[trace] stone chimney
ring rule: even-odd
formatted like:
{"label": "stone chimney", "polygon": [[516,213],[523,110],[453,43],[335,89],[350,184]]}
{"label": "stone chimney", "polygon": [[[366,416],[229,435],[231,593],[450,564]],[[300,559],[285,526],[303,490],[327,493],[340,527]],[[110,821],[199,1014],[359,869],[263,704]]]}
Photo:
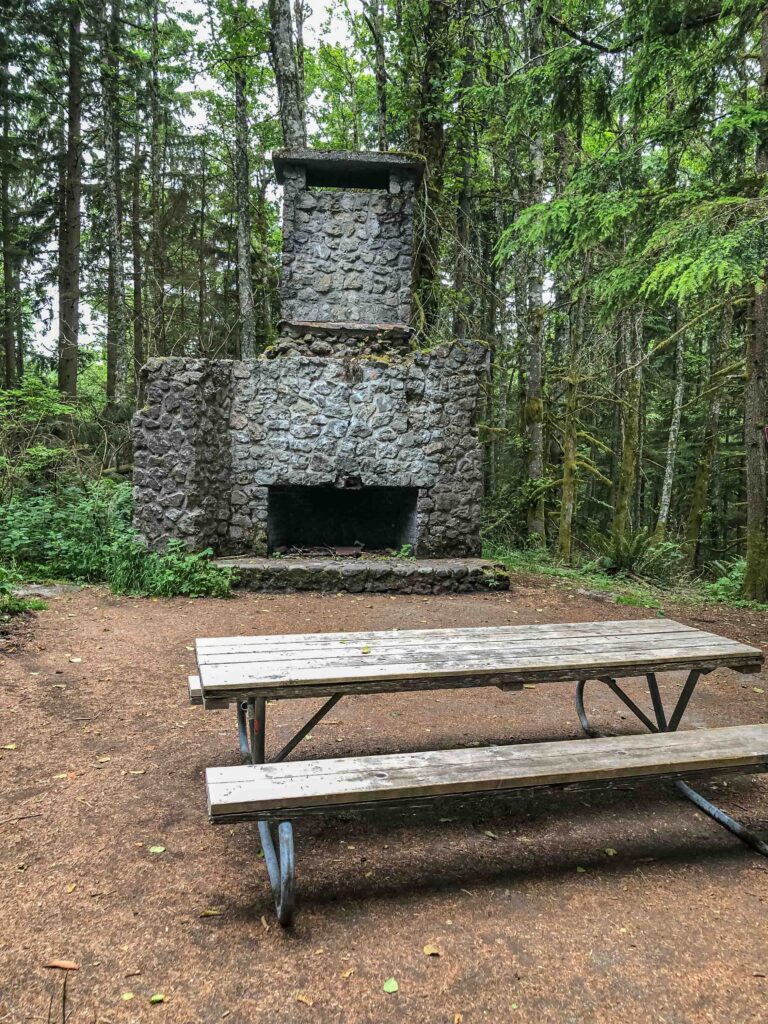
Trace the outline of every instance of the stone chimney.
{"label": "stone chimney", "polygon": [[414,197],[425,167],[421,158],[395,153],[300,150],[282,150],[272,154],[278,180],[284,187],[281,295],[283,323],[289,326],[351,329],[361,333],[409,327],[411,304]]}

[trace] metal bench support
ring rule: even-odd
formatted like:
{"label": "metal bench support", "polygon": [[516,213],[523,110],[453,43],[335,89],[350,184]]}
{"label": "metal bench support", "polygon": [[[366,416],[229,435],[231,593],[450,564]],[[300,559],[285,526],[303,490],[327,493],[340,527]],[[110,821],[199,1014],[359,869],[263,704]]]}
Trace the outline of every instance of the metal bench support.
{"label": "metal bench support", "polygon": [[[292,923],[295,904],[295,858],[292,823],[285,821],[277,824],[277,844],[274,839],[269,821],[259,820],[258,825],[261,846],[270,881],[278,919],[281,925],[288,926]],[[237,714],[239,745],[243,763],[258,764],[265,763],[266,701],[262,698],[250,698],[237,704]],[[314,726],[330,711],[341,698],[342,694],[337,694],[328,699],[322,706],[272,759],[271,763],[281,762],[309,733]]]}
{"label": "metal bench support", "polygon": [[[698,681],[703,672],[694,670],[690,672],[679,696],[671,717],[667,720],[655,674],[650,672],[646,677],[655,719],[655,724],[625,692],[612,677],[600,677],[597,681],[605,684],[651,732],[676,731],[692,696]],[[768,858],[768,844],[740,822],[734,819],[682,780],[677,780],[674,784],[679,792],[699,809],[758,853]],[[591,726],[584,707],[584,691],[588,679],[578,681],[576,692],[576,708],[580,723],[586,735],[593,737],[604,735]]]}

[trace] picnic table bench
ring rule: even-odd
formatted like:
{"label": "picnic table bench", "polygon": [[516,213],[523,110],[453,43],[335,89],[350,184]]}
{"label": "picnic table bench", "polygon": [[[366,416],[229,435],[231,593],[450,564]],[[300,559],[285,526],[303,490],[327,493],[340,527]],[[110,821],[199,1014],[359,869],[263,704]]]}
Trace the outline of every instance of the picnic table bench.
{"label": "picnic table bench", "polygon": [[[190,701],[215,709],[236,705],[242,765],[206,769],[209,818],[214,824],[256,819],[280,923],[290,924],[294,907],[294,850],[291,820],[304,815],[408,804],[493,792],[510,793],[550,787],[606,785],[654,777],[674,780],[680,793],[762,855],[768,856],[768,844],[691,788],[686,779],[723,773],[768,771],[768,724],[676,732],[701,675],[724,666],[743,673],[759,672],[764,659],[760,650],[666,618],[630,621],[197,639],[196,652],[199,675],[189,677]],[[515,690],[527,684],[575,682],[577,714],[588,739],[288,762],[283,760],[345,695],[492,686]],[[584,688],[589,680],[602,682],[622,701],[651,734],[602,737],[591,728],[584,706]],[[307,697],[328,698],[269,763],[265,756],[266,702]],[[670,712],[664,707],[656,675],[666,672],[687,672],[687,677]],[[645,676],[651,708],[646,712],[620,687],[618,679]],[[277,823],[277,850],[271,829]]]}

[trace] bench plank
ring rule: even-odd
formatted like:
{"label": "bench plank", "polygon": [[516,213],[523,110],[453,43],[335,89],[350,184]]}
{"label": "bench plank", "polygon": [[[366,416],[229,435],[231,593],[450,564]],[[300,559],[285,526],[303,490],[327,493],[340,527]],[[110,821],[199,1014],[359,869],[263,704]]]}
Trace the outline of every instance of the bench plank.
{"label": "bench plank", "polygon": [[692,731],[425,752],[212,768],[205,771],[209,817],[213,823],[263,815],[293,817],[302,813],[363,804],[579,783],[735,770],[768,770],[768,724]]}

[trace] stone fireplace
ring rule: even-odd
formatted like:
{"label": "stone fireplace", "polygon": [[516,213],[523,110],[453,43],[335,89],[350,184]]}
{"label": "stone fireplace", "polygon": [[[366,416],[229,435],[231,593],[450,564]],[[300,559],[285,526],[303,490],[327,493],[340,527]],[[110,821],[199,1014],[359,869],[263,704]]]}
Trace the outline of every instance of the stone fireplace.
{"label": "stone fireplace", "polygon": [[282,315],[277,342],[260,359],[245,361],[169,358],[151,360],[144,369],[146,402],[134,419],[136,525],[150,547],[161,550],[170,538],[180,538],[192,549],[213,548],[218,555],[270,555],[317,549],[337,554],[411,549],[418,557],[465,557],[480,554],[479,517],[482,488],[481,450],[475,426],[487,362],[486,349],[475,343],[458,343],[424,352],[414,349],[410,324],[414,203],[423,168],[420,161],[400,154],[303,151],[276,152],[274,162],[283,191]]}

